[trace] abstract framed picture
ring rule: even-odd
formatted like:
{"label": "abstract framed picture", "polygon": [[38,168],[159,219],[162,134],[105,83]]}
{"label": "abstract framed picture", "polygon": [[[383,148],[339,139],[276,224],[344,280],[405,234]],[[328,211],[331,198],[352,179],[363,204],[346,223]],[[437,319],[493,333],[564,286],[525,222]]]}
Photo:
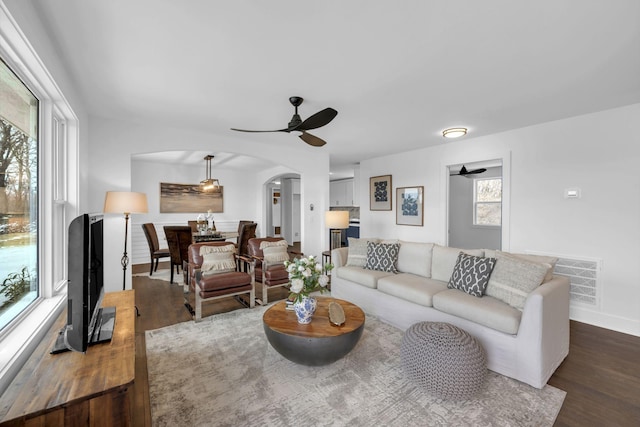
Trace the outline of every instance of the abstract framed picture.
{"label": "abstract framed picture", "polygon": [[423,186],[418,186],[414,187],[400,187],[396,189],[396,224],[400,225],[423,226],[423,210],[424,206],[423,193]]}
{"label": "abstract framed picture", "polygon": [[188,184],[160,183],[160,213],[204,213],[210,210],[213,213],[219,213],[223,212],[223,187],[221,186],[219,192],[206,192],[202,190],[198,184]]}
{"label": "abstract framed picture", "polygon": [[392,210],[392,180],[391,175],[383,175],[383,176],[370,177],[370,210],[375,211],[388,211]]}

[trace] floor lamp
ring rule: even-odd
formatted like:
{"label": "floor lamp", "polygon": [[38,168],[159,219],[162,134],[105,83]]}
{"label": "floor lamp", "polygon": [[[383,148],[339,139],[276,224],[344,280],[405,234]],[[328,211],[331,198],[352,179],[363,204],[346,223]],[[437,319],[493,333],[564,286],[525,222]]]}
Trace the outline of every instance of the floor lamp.
{"label": "floor lamp", "polygon": [[116,191],[108,191],[105,198],[104,213],[113,213],[124,214],[125,222],[125,227],[124,250],[121,260],[121,264],[123,269],[123,291],[125,290],[126,282],[126,272],[129,262],[129,258],[127,252],[128,224],[130,214],[137,213],[148,213],[147,197],[145,193]]}
{"label": "floor lamp", "polygon": [[349,226],[349,211],[325,211],[325,226],[331,230],[331,250],[336,249],[341,247],[341,229],[347,229]]}

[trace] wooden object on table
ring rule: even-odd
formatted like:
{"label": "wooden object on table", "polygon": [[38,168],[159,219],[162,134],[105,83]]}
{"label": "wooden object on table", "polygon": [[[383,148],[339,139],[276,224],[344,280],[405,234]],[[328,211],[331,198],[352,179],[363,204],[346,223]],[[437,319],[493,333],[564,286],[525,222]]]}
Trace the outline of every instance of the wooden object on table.
{"label": "wooden object on table", "polygon": [[66,324],[67,314],[65,309],[0,399],[0,426],[61,425],[89,425],[122,426],[131,425],[131,387],[134,381],[135,359],[135,290],[129,290],[105,294],[102,307],[116,306],[116,316],[113,337],[110,342],[90,346],[86,353],[66,352],[53,355],[49,353],[61,328]]}

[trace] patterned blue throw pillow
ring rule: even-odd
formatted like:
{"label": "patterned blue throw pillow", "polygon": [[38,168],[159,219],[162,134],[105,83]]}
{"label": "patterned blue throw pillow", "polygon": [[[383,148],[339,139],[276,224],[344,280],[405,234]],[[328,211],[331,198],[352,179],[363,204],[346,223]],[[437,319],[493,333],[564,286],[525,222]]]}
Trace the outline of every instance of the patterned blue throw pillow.
{"label": "patterned blue throw pillow", "polygon": [[365,269],[397,273],[397,262],[400,244],[396,243],[391,244],[367,242],[367,260],[364,267]]}
{"label": "patterned blue throw pillow", "polygon": [[490,277],[496,262],[496,258],[489,258],[474,256],[460,252],[451,277],[448,283],[448,288],[461,290],[471,295],[478,297],[482,297],[486,289]]}

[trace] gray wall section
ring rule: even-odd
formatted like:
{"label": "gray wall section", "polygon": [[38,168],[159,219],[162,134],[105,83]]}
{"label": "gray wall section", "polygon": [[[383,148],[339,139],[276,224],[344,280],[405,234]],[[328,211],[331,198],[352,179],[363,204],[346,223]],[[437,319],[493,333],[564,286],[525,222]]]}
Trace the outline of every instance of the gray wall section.
{"label": "gray wall section", "polygon": [[502,167],[488,168],[486,172],[474,175],[470,178],[459,176],[450,176],[449,199],[449,239],[448,246],[453,247],[467,249],[479,248],[496,249],[501,249],[501,227],[483,227],[473,226],[473,178],[501,177],[502,173]]}

